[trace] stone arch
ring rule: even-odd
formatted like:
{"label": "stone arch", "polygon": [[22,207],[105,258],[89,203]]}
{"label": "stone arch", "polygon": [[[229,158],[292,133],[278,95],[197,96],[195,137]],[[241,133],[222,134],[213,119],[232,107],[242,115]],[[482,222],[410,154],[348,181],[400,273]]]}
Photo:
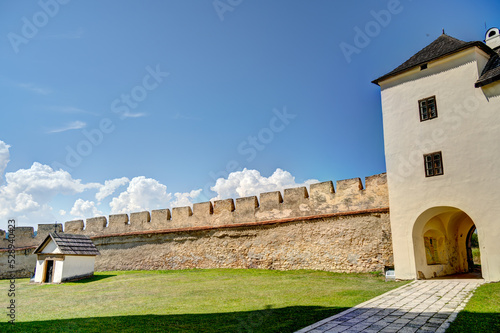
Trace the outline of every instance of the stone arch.
{"label": "stone arch", "polygon": [[441,206],[428,209],[421,214],[416,220],[413,227],[412,234],[414,251],[415,265],[418,279],[423,279],[461,273],[469,272],[470,266],[470,256],[468,248],[470,241],[470,231],[477,227],[468,214],[458,208],[446,206]]}

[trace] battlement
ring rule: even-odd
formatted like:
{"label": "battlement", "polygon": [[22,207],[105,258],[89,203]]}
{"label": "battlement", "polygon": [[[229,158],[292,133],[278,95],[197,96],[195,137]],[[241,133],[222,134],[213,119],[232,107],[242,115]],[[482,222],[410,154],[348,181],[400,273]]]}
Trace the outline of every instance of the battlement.
{"label": "battlement", "polygon": [[[13,243],[16,248],[24,248],[39,245],[44,238],[51,232],[63,232],[63,226],[60,222],[55,224],[38,224],[36,236],[33,227],[16,227],[13,235],[9,235],[9,238],[14,239]],[[0,230],[0,249],[7,248],[9,244],[6,238],[6,233],[4,230]]]}
{"label": "battlement", "polygon": [[[366,189],[359,178],[336,181],[335,189],[332,181],[311,184],[309,191],[304,187],[300,187],[284,189],[283,194],[279,191],[261,193],[259,197],[254,196],[197,203],[190,206],[139,212],[135,212],[128,214],[118,214],[89,218],[85,221],[81,220],[69,221],[64,223],[64,233],[83,234],[91,236],[106,235],[139,231],[176,229],[198,227],[207,227],[313,216],[338,213],[359,211],[389,207],[386,173],[365,178]],[[15,233],[16,240],[15,247],[22,247],[38,245],[48,233],[56,230],[62,233],[62,224],[39,224],[36,238],[32,227],[17,227]],[[7,248],[7,243],[4,231],[0,230],[0,248]]]}

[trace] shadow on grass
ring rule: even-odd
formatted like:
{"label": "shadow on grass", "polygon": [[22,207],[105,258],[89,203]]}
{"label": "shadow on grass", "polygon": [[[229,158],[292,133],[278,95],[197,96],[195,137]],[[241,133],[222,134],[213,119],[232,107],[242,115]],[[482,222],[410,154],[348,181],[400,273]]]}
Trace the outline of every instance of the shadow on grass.
{"label": "shadow on grass", "polygon": [[80,318],[29,322],[17,322],[14,324],[0,323],[0,332],[239,332],[243,333],[252,332],[293,332],[328,317],[348,309],[349,308],[336,308],[312,306],[298,306],[272,309],[269,305],[266,309],[246,312],[203,314],[161,315],[142,315],[107,317]]}
{"label": "shadow on grass", "polygon": [[470,312],[464,310],[459,313],[456,319],[452,322],[450,326],[446,331],[446,333],[457,333],[470,332],[479,333],[483,332],[485,333],[500,332],[500,313],[484,313]]}
{"label": "shadow on grass", "polygon": [[84,283],[88,283],[97,281],[112,277],[117,276],[112,274],[105,275],[107,274],[100,274],[98,275],[94,275],[91,277],[73,281],[67,282],[70,283],[78,283],[80,284]]}

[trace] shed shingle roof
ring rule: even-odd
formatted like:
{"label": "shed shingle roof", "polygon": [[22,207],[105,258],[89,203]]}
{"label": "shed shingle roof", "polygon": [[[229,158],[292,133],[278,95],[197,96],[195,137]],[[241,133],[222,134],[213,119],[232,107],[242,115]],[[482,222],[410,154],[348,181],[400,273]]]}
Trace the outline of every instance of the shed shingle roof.
{"label": "shed shingle roof", "polygon": [[87,236],[83,235],[79,235],[59,233],[50,233],[40,245],[35,249],[34,254],[41,253],[41,252],[50,239],[55,242],[55,243],[61,251],[62,254],[71,255],[98,255],[100,254],[98,250],[91,239]]}
{"label": "shed shingle roof", "polygon": [[474,46],[478,47],[490,55],[497,54],[483,43],[478,41],[468,42],[463,41],[447,35],[443,33],[443,34],[427,46],[418,52],[409,59],[392,71],[371,82],[376,84],[385,79],[398,74],[415,67],[422,65],[431,61],[466,49]]}

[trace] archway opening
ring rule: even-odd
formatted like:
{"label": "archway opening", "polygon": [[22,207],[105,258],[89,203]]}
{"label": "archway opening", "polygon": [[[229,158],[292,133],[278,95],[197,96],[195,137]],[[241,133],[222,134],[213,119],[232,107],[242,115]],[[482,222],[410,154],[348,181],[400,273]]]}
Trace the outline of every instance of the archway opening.
{"label": "archway opening", "polygon": [[426,279],[462,273],[468,273],[473,272],[480,273],[481,269],[479,255],[479,241],[477,238],[476,226],[470,217],[462,210],[452,207],[434,207],[421,214],[414,225],[413,232],[414,250],[416,270],[418,279]]}
{"label": "archway opening", "polygon": [[466,244],[467,242],[467,256],[469,272],[474,273],[481,273],[481,264],[480,253],[479,242],[477,232],[475,225],[469,230],[467,237]]}

